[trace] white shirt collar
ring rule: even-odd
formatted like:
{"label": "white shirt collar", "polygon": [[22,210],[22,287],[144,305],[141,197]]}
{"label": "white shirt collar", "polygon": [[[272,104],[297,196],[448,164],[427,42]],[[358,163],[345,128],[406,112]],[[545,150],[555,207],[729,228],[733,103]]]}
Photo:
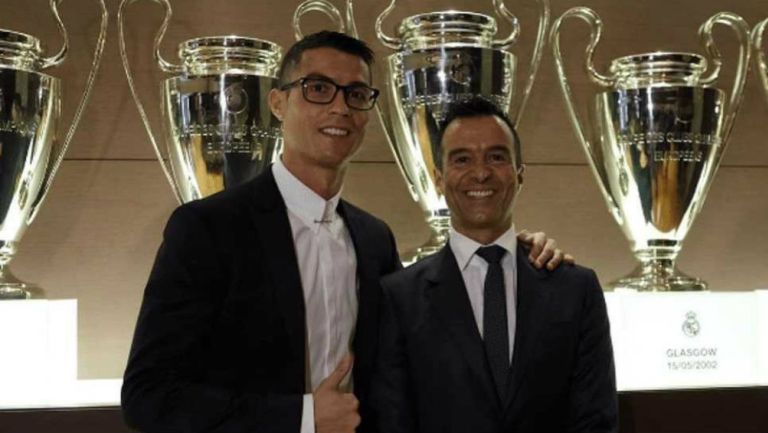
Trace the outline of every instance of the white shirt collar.
{"label": "white shirt collar", "polygon": [[517,237],[513,224],[508,230],[493,242],[487,245],[483,245],[456,231],[452,225],[449,236],[449,244],[459,267],[462,271],[467,267],[474,256],[478,248],[485,246],[496,245],[503,247],[507,252],[507,254],[511,259],[516,260]]}
{"label": "white shirt collar", "polygon": [[341,190],[329,200],[324,199],[304,184],[286,168],[279,158],[273,165],[272,170],[279,191],[288,209],[316,233],[320,226],[319,222],[332,223],[340,216],[335,212],[341,196]]}

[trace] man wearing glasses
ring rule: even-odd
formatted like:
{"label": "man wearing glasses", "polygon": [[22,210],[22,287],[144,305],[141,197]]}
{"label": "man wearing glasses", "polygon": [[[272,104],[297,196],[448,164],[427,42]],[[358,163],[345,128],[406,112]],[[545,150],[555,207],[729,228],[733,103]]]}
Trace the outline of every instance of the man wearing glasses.
{"label": "man wearing glasses", "polygon": [[[281,160],[253,180],[210,197],[178,207],[170,219],[146,289],[126,372],[122,396],[123,409],[128,424],[144,432],[303,432],[334,433],[371,430],[372,421],[367,399],[378,337],[379,278],[401,268],[393,235],[385,223],[339,198],[345,173],[362,140],[378,91],[370,86],[373,54],[363,42],[336,32],[322,32],[305,37],[287,52],[280,69],[280,87],[269,94],[273,114],[283,122],[284,147]],[[522,241],[533,242],[532,253],[551,267],[558,265],[564,256],[540,235],[520,237]]]}

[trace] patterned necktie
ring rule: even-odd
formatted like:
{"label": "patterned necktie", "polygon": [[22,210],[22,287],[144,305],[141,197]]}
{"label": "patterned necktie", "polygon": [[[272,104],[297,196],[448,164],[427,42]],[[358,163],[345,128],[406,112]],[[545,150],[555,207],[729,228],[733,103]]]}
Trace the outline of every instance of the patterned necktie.
{"label": "patterned necktie", "polygon": [[496,387],[500,398],[504,400],[508,374],[510,365],[509,358],[509,344],[504,277],[501,265],[501,260],[506,253],[505,249],[496,245],[479,248],[476,253],[488,263],[488,270],[484,284],[483,336],[486,353]]}

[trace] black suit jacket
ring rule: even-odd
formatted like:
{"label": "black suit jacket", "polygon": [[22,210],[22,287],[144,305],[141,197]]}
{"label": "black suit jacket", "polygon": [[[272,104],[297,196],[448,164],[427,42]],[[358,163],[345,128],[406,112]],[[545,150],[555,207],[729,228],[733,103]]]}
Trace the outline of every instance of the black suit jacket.
{"label": "black suit jacket", "polygon": [[563,265],[552,272],[535,270],[526,259],[527,252],[518,247],[517,255],[518,289],[517,324],[512,365],[506,400],[501,401],[495,389],[482,342],[460,271],[450,247],[445,247],[441,252],[406,269],[384,278],[380,333],[379,356],[371,394],[381,433],[494,433],[615,432],[617,428],[617,404],[613,358],[606,309],[602,290],[593,271],[577,266]]}
{"label": "black suit jacket", "polygon": [[[218,433],[299,432],[302,411],[302,396],[305,390],[305,352],[306,330],[304,298],[290,224],[285,206],[270,168],[254,180],[205,199],[179,206],[170,218],[145,291],[122,388],[122,407],[127,424],[144,432],[214,432]],[[342,200],[337,209],[344,219],[355,246],[359,287],[359,308],[353,347],[356,356],[353,371],[355,391],[361,403],[361,415],[366,423],[370,409],[367,401],[376,349],[381,276],[400,268],[393,235],[385,223]]]}

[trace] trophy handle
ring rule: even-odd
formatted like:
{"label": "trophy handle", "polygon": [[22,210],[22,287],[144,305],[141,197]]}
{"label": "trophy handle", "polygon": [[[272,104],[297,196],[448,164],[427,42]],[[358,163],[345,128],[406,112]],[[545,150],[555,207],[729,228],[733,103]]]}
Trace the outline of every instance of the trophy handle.
{"label": "trophy handle", "polygon": [[[537,0],[539,7],[539,19],[538,30],[530,65],[528,69],[528,77],[526,85],[518,104],[512,109],[511,114],[516,127],[519,127],[523,111],[532,90],[537,72],[540,65],[545,45],[548,28],[550,21],[550,4],[549,0]],[[493,0],[494,5],[499,15],[505,17],[510,23],[513,29],[510,35],[506,40],[494,41],[493,46],[500,49],[505,48],[515,42],[519,35],[519,23],[517,19],[507,8],[502,0]]]}
{"label": "trophy handle", "polygon": [[[323,13],[330,18],[338,28],[340,33],[346,33],[345,23],[339,10],[327,0],[304,0],[297,8],[294,13],[293,22],[294,32],[296,40],[302,39],[304,35],[300,27],[301,18],[307,13],[314,11]],[[349,20],[351,1],[348,0],[347,5],[347,17]]]}
{"label": "trophy handle", "polygon": [[346,16],[348,31],[350,35],[358,39],[359,39],[359,33],[356,26],[356,20],[355,22],[352,0],[347,0],[346,5]]}
{"label": "trophy handle", "polygon": [[590,28],[590,42],[585,50],[586,58],[585,68],[592,81],[604,87],[611,87],[615,82],[617,78],[600,74],[595,68],[593,58],[596,47],[600,40],[603,24],[598,15],[591,9],[584,7],[575,7],[568,10],[554,22],[550,35],[550,39],[560,84],[570,119],[579,141],[584,149],[588,154],[588,160],[593,171],[599,180],[598,184],[612,212],[616,216],[620,215],[620,208],[606,188],[608,184],[608,178],[605,170],[596,164],[597,159],[595,150],[596,138],[594,134],[587,135],[577,109],[574,96],[569,84],[559,43],[560,27],[565,20],[572,17],[579,18],[586,22]]}
{"label": "trophy handle", "polygon": [[[162,154],[152,129],[150,122],[140,98],[133,79],[126,49],[124,33],[124,10],[126,6],[137,0],[122,0],[119,7],[118,14],[118,26],[120,53],[123,65],[131,93],[151,142],[157,158],[160,163],[163,172],[167,180],[170,184],[174,194],[179,202],[183,202],[181,194],[174,181],[171,169]],[[164,4],[165,10],[165,16],[161,27],[156,36],[154,48],[154,55],[161,69],[166,72],[180,72],[183,67],[171,64],[163,59],[160,53],[159,47],[172,15],[172,10],[170,5],[167,0],[152,0]]]}
{"label": "trophy handle", "polygon": [[[494,40],[491,47],[498,49],[505,49],[516,42],[520,33],[520,27],[518,19],[511,13],[502,0],[493,0],[493,4],[497,14],[507,20],[510,24],[512,28],[509,36],[502,40]],[[537,43],[536,50],[539,49],[538,44],[540,40],[542,30],[541,25],[547,23],[549,14],[549,4],[548,0],[536,0],[542,6],[542,10],[540,12],[546,13],[546,20],[542,22],[542,16],[540,15],[539,37],[537,37]]]}
{"label": "trophy handle", "polygon": [[722,64],[722,59],[712,34],[713,27],[717,24],[722,24],[733,29],[737,36],[739,43],[739,58],[734,82],[725,114],[725,119],[723,140],[724,142],[720,149],[720,155],[724,152],[728,142],[727,140],[733,127],[736,115],[743,100],[743,92],[749,67],[751,48],[750,28],[743,18],[730,12],[720,12],[708,19],[699,29],[700,40],[712,62],[713,67],[710,75],[701,80],[701,84],[711,84],[718,78]]}
{"label": "trophy handle", "polygon": [[394,8],[396,4],[396,0],[392,0],[388,6],[377,18],[375,25],[375,29],[377,36],[383,45],[389,48],[394,49],[398,49],[402,44],[402,39],[388,36],[382,29],[383,22],[386,17],[391,13]]}
{"label": "trophy handle", "polygon": [[[32,205],[32,209],[28,218],[28,223],[33,220],[51,185],[56,174],[62,163],[67,150],[71,142],[89,100],[90,96],[100,64],[105,44],[108,26],[108,12],[104,0],[98,0],[101,8],[101,17],[99,34],[94,51],[92,66],[86,81],[85,88],[63,142],[54,153],[52,164],[46,174],[40,190]],[[68,35],[60,18],[57,6],[62,0],[51,0],[50,5],[64,39],[64,44],[61,50],[55,55],[44,60],[44,68],[58,65],[64,60],[68,47]]]}
{"label": "trophy handle", "polygon": [[763,37],[767,26],[768,28],[768,18],[758,24],[754,29],[752,33],[752,40],[760,77],[767,92],[768,92],[768,58],[763,48]]}
{"label": "trophy handle", "polygon": [[49,4],[53,15],[60,33],[63,39],[63,46],[56,54],[43,60],[42,66],[42,70],[59,65],[65,60],[69,45],[68,33],[62,21],[58,10],[58,6],[61,0],[50,0]]}
{"label": "trophy handle", "polygon": [[[378,114],[382,127],[393,154],[396,160],[396,164],[403,178],[405,179],[407,188],[412,198],[415,202],[419,202],[419,197],[415,188],[415,183],[406,170],[406,162],[399,150],[396,139],[397,136],[388,113],[388,104],[383,110],[381,106],[384,98],[380,98],[377,102],[376,110]],[[390,83],[385,81],[385,93],[391,92]]]}

